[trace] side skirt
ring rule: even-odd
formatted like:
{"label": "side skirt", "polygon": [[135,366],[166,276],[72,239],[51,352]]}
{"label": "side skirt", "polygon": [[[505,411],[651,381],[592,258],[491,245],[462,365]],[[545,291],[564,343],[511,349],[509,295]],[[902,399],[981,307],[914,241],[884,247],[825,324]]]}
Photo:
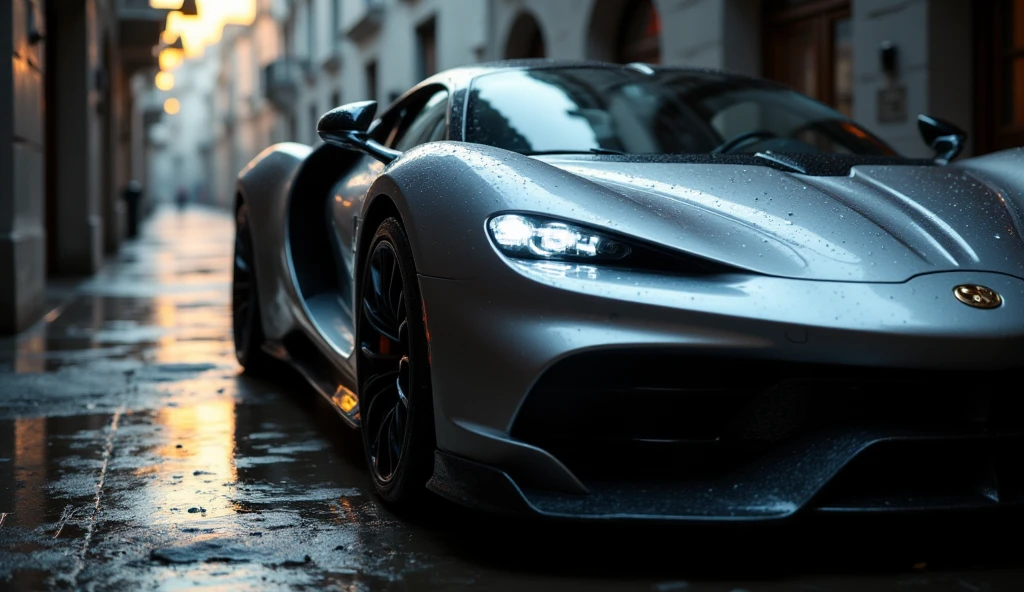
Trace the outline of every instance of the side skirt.
{"label": "side skirt", "polygon": [[319,360],[319,355],[315,351],[307,352],[300,358],[292,355],[282,342],[270,342],[264,344],[262,348],[265,352],[279,360],[288,364],[293,368],[322,396],[326,399],[339,414],[349,427],[357,430],[360,426],[360,416],[358,398],[355,392],[343,385],[328,372],[323,369],[327,367],[327,362]]}

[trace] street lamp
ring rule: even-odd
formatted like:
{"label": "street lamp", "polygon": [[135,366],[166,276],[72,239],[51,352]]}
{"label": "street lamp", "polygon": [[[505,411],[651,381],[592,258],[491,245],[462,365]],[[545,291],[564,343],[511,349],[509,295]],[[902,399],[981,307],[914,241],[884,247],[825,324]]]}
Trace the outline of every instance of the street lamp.
{"label": "street lamp", "polygon": [[165,71],[169,71],[179,67],[185,56],[184,47],[180,35],[173,43],[163,48],[158,55],[158,62],[161,70]]}
{"label": "street lamp", "polygon": [[[183,2],[176,0],[175,7],[180,5],[180,9],[170,10],[167,14],[164,30],[161,36],[165,41],[178,37],[182,40],[185,60],[201,56],[207,46],[217,43],[221,38],[225,25],[232,24],[247,26],[254,22],[257,9],[257,0],[194,0]],[[157,2],[168,3],[172,0],[150,0],[151,4]]]}
{"label": "street lamp", "polygon": [[185,15],[192,16],[198,15],[198,10],[196,0],[149,0],[149,4],[151,8],[168,10],[180,12]]}
{"label": "street lamp", "polygon": [[161,71],[156,74],[155,81],[155,86],[162,91],[169,91],[173,89],[175,84],[175,79],[172,73],[165,71]]}

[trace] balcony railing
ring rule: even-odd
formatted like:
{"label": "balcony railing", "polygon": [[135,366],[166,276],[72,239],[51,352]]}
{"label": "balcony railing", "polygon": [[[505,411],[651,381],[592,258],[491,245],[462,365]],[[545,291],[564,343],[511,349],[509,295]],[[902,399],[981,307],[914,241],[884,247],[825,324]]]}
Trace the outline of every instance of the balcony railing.
{"label": "balcony railing", "polygon": [[358,43],[366,40],[379,31],[384,19],[385,8],[383,0],[364,0],[364,8],[362,13],[359,17],[348,29],[346,33],[352,40]]}
{"label": "balcony railing", "polygon": [[291,109],[298,99],[301,85],[306,75],[306,66],[304,62],[293,58],[283,58],[265,65],[263,72],[263,86],[267,100],[277,107],[283,109]]}

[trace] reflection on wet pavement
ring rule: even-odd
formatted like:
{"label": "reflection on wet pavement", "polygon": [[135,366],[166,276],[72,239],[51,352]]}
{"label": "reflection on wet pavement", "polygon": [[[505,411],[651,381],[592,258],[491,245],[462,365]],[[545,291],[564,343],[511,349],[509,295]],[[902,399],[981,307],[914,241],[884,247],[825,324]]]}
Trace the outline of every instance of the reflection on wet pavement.
{"label": "reflection on wet pavement", "polygon": [[576,527],[555,523],[514,522],[470,513],[438,501],[413,516],[398,517],[381,506],[370,490],[358,438],[302,382],[283,372],[280,381],[268,382],[241,376],[231,348],[228,286],[233,229],[229,215],[197,208],[183,213],[158,210],[141,239],[129,245],[102,273],[74,289],[53,290],[48,318],[25,334],[0,341],[0,588],[14,590],[48,588],[177,589],[194,587],[371,590],[479,589],[498,590],[628,589],[649,590],[905,590],[1021,590],[1020,546],[995,544],[989,530],[954,532],[948,524],[931,521],[896,531],[888,522],[876,529],[773,531]]}

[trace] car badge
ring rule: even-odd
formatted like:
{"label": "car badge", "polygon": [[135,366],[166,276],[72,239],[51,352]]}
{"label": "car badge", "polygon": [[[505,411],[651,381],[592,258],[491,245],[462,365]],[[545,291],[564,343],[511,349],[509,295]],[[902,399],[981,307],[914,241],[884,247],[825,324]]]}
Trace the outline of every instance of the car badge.
{"label": "car badge", "polygon": [[972,307],[982,309],[995,309],[1002,305],[1002,298],[998,293],[991,289],[984,286],[971,284],[966,284],[954,287],[954,296],[961,302]]}

